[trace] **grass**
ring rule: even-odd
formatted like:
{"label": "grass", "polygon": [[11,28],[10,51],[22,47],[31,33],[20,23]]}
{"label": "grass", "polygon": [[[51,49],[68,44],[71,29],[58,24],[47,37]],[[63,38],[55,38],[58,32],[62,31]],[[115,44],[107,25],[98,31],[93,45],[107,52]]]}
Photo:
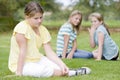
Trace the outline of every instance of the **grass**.
{"label": "grass", "polygon": [[[119,25],[120,21],[118,20],[105,20],[104,23],[110,28],[120,28],[120,23]],[[90,21],[83,21],[82,26],[86,27],[90,27],[91,24]]]}
{"label": "grass", "polygon": [[[53,28],[51,29],[55,28],[58,28],[65,22],[67,21],[63,20],[55,20],[57,21],[52,20],[50,21],[44,21],[43,24],[49,28]],[[105,24],[107,24],[109,28],[117,28],[115,27],[120,28],[120,23],[119,25],[120,21],[120,20],[105,20]],[[91,25],[90,21],[84,21],[83,19],[82,24],[82,26],[86,28],[86,27],[90,27]]]}
{"label": "grass", "polygon": [[[86,75],[70,77],[58,77],[42,78],[26,77],[21,76],[21,77],[12,76],[14,77],[8,77],[4,78],[6,77],[4,76],[11,75],[13,74],[9,71],[8,67],[7,63],[8,64],[9,49],[10,43],[10,37],[12,33],[10,32],[6,33],[0,33],[0,59],[1,63],[0,68],[0,80],[119,80],[120,78],[120,70],[119,72],[120,68],[120,63],[119,59],[118,61],[108,61],[104,60],[100,61],[96,61],[93,59],[72,59],[70,60],[66,59],[62,60],[71,68],[76,68],[84,66],[90,67],[92,69],[92,73],[90,75]],[[77,40],[78,48],[81,49],[91,51],[94,50],[89,47],[89,36],[88,32],[82,31],[78,37]],[[52,37],[51,44],[54,51],[56,48],[56,43],[55,45],[56,41],[57,31],[50,31],[50,33]],[[113,32],[112,31],[111,36],[113,39],[118,45],[120,48],[120,35],[119,37],[120,32]],[[45,52],[42,50],[41,48],[42,52]]]}

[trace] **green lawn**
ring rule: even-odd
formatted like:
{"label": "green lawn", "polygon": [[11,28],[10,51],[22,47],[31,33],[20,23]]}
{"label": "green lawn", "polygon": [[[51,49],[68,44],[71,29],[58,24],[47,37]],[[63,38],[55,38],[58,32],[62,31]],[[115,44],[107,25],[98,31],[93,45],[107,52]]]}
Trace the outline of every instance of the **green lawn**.
{"label": "green lawn", "polygon": [[[11,32],[7,32],[9,33],[0,33],[0,62],[1,62],[0,69],[0,80],[120,80],[120,70],[119,72],[120,68],[120,60],[118,61],[108,61],[104,60],[100,61],[96,61],[93,59],[73,59],[69,60],[65,59],[63,61],[71,68],[76,68],[84,66],[90,67],[92,69],[92,73],[89,75],[83,75],[72,77],[58,77],[42,78],[26,77],[12,77],[4,78],[5,76],[13,74],[8,70],[8,64],[7,66],[8,61],[9,51],[10,40]],[[79,50],[80,49],[91,51],[94,50],[89,47],[89,37],[88,32],[82,31],[78,37],[77,42]],[[113,33],[112,31],[111,36],[115,41],[118,45],[120,48],[120,32],[115,32]],[[56,44],[55,45],[56,41],[57,31],[50,31],[52,37],[51,44],[54,50],[55,50]],[[44,52],[43,50],[42,52]]]}
{"label": "green lawn", "polygon": [[[43,24],[44,25],[48,27],[49,28],[53,28],[51,29],[55,28],[58,28],[65,22],[67,21],[63,20],[58,20],[60,21],[56,20],[56,21],[51,20],[49,21],[44,21]],[[105,20],[105,24],[108,25],[109,28],[117,28],[115,27],[120,28],[120,23],[119,25],[120,21],[120,20]],[[84,21],[83,19],[82,24],[82,26],[86,28],[90,27],[91,26],[91,22],[89,21]]]}

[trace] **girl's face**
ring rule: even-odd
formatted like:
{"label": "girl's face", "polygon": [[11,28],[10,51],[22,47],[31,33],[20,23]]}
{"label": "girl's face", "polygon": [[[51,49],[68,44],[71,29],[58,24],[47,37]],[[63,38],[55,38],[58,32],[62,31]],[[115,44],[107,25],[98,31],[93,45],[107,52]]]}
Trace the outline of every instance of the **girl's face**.
{"label": "girl's face", "polygon": [[101,22],[103,21],[100,21],[95,17],[91,17],[91,25],[95,27],[96,28],[103,23]]}
{"label": "girl's face", "polygon": [[79,14],[77,14],[70,17],[70,23],[74,26],[76,26],[80,23],[81,19],[81,15]]}
{"label": "girl's face", "polygon": [[43,14],[41,13],[36,13],[35,15],[31,17],[27,17],[27,19],[30,25],[34,28],[36,28],[40,26],[42,22],[43,18]]}

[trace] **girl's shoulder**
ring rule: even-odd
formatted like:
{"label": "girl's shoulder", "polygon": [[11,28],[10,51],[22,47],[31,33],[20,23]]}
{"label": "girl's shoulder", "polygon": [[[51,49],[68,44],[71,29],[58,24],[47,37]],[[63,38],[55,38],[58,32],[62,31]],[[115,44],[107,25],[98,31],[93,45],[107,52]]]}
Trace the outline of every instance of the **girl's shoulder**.
{"label": "girl's shoulder", "polygon": [[104,25],[100,25],[97,29],[97,32],[101,32],[106,33],[106,29]]}
{"label": "girl's shoulder", "polygon": [[25,21],[22,21],[18,23],[15,27],[13,31],[13,35],[15,35],[17,33],[25,34],[25,35],[29,40],[30,38],[29,33],[31,32],[31,28],[29,26]]}
{"label": "girl's shoulder", "polygon": [[15,27],[14,30],[18,29],[21,30],[19,29],[23,30],[21,29],[27,29],[29,25],[27,24],[25,20],[24,21],[20,21]]}
{"label": "girl's shoulder", "polygon": [[103,25],[101,25],[97,28],[100,29],[105,29],[105,26]]}
{"label": "girl's shoulder", "polygon": [[63,28],[67,28],[72,29],[72,25],[68,22],[64,23],[61,27]]}

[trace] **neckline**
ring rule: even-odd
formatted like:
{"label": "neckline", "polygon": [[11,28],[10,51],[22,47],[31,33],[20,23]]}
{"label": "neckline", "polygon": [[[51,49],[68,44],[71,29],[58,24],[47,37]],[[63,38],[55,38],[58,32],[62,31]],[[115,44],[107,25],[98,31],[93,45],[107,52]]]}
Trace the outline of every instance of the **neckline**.
{"label": "neckline", "polygon": [[36,36],[40,37],[40,29],[38,27],[39,34],[36,33],[30,25],[26,19],[25,22],[35,35]]}

